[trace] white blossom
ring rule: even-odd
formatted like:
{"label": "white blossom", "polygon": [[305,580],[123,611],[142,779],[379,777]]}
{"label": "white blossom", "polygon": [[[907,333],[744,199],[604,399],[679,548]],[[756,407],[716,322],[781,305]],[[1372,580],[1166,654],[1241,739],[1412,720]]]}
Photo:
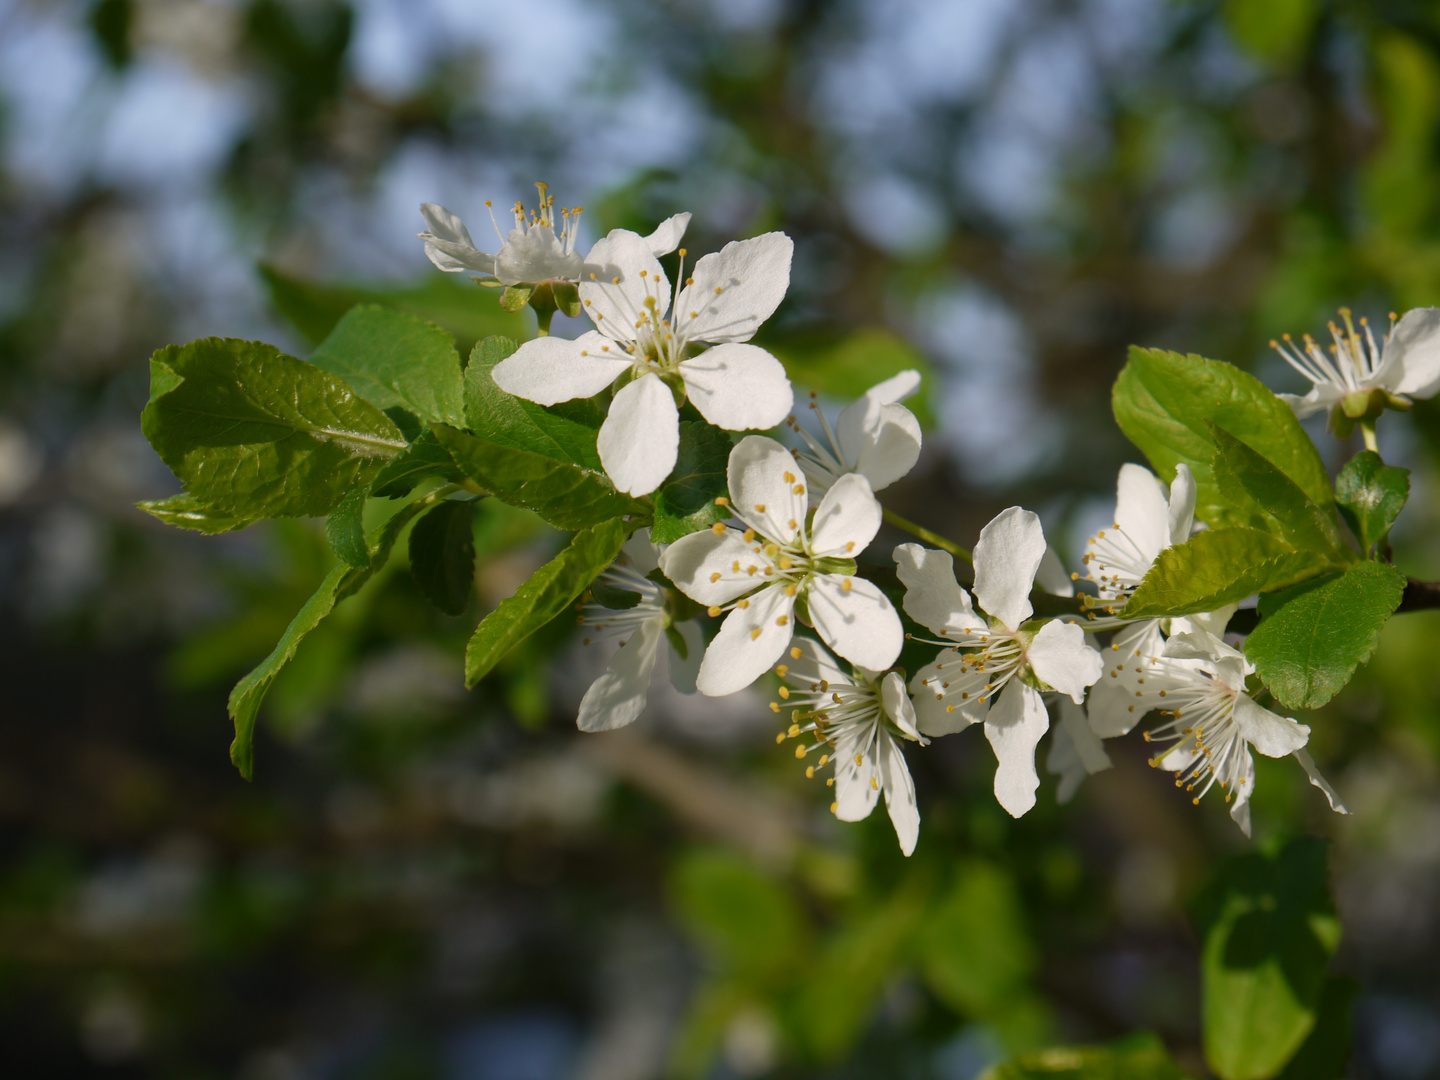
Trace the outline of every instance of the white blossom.
{"label": "white blossom", "polygon": [[1301,348],[1288,336],[1271,344],[1294,369],[1313,384],[1304,396],[1281,394],[1301,419],[1323,410],[1344,408],[1347,397],[1351,399],[1350,417],[1362,416],[1367,405],[1363,399],[1376,389],[1397,400],[1393,403],[1407,408],[1410,400],[1433,397],[1440,389],[1440,308],[1416,308],[1395,323],[1393,314],[1391,331],[1378,343],[1366,319],[1360,319],[1358,331],[1348,310],[1341,309],[1344,329],[1331,322],[1328,327],[1333,343],[1329,351],[1307,334]]}
{"label": "white blossom", "polygon": [[796,747],[796,757],[806,761],[813,755],[819,759],[806,767],[807,777],[814,777],[817,770],[832,766],[834,774],[826,783],[836,789],[831,809],[841,821],[858,821],[868,817],[882,794],[904,855],[912,854],[918,837],[919,817],[915,789],[897,737],[924,745],[929,741],[917,730],[915,712],[899,672],[881,673],[856,665],[847,673],[819,643],[807,638],[797,638],[789,651],[789,662],[776,666],[776,673],[785,681],[778,693],[786,703],[772,702],[774,712],[788,711],[791,725],[776,740],[781,743],[787,737],[809,740]]}
{"label": "white blossom", "polygon": [[703,642],[698,626],[692,622],[672,623],[663,589],[645,575],[657,567],[657,548],[648,541],[648,530],[638,530],[625,545],[625,561],[615,563],[600,576],[604,583],[614,589],[639,595],[639,601],[630,608],[612,609],[593,602],[583,606],[580,621],[585,628],[584,646],[618,643],[606,671],[590,685],[580,704],[576,723],[581,730],[590,732],[612,730],[634,723],[645,707],[656,661],[667,640],[667,629],[678,635],[685,648],[684,656],[672,645],[668,666],[672,683],[681,693],[693,693]]}
{"label": "white blossom", "polygon": [[[437,268],[447,272],[475,271],[506,285],[533,284],[549,281],[579,282],[589,272],[604,274],[609,267],[582,258],[575,248],[579,218],[584,208],[560,208],[557,228],[555,200],[544,183],[536,183],[540,193],[538,210],[529,211],[518,201],[512,209],[515,226],[504,238],[496,224],[500,247],[495,255],[478,250],[463,220],[439,204],[423,203],[420,210],[429,227],[417,237],[424,242],[426,254]],[[666,220],[647,240],[656,255],[667,254],[676,249],[691,215],[685,212]]]}
{"label": "white blossom", "polygon": [[1111,768],[1113,764],[1104,749],[1102,741],[1092,728],[1085,708],[1062,695],[1056,695],[1057,723],[1052,727],[1050,748],[1046,758],[1046,770],[1060,778],[1057,790],[1057,801],[1063,805],[1071,800],[1086,777]]}
{"label": "white blossom", "polygon": [[1162,655],[1149,665],[1140,698],[1149,707],[1159,707],[1169,720],[1144,733],[1145,740],[1169,745],[1151,760],[1151,765],[1176,773],[1176,785],[1193,794],[1195,804],[1217,783],[1231,806],[1231,816],[1248,837],[1251,831],[1249,802],[1253,792],[1255,772],[1251,748],[1269,757],[1294,755],[1337,813],[1348,813],[1334,789],[1323,779],[1305,748],[1311,728],[1259,706],[1246,692],[1245,681],[1254,668],[1241,653],[1224,643],[1217,634],[1199,626],[1171,636]]}
{"label": "white blossom", "polygon": [[792,418],[792,427],[808,447],[796,454],[810,484],[811,499],[816,502],[840,476],[858,472],[866,477],[874,491],[879,491],[906,475],[918,460],[922,442],[921,428],[914,414],[900,403],[919,390],[920,374],[909,369],[879,383],[842,411],[833,430],[815,400],[810,403],[820,420],[823,442],[806,431]]}
{"label": "white blossom", "polygon": [[[767,351],[746,343],[779,305],[788,287],[793,242],[778,231],[727,245],[718,253],[702,257],[671,300],[671,286],[647,239],[626,230],[614,230],[591,250],[588,261],[614,268],[609,278],[590,273],[578,286],[585,310],[597,329],[571,341],[547,336],[526,343],[493,370],[494,382],[509,393],[545,405],[590,396],[621,379],[597,439],[601,462],[617,489],[639,496],[655,490],[673,470],[678,448],[678,396],[687,397],[710,424],[729,430],[774,427],[790,413],[794,396],[782,365]],[[695,355],[693,347],[703,342],[713,346]]]}
{"label": "white blossom", "polygon": [[898,613],[877,586],[856,575],[854,560],[880,529],[881,509],[864,477],[854,473],[839,480],[809,517],[806,486],[790,453],[779,443],[764,436],[748,436],[734,447],[727,462],[731,511],[746,527],[743,531],[721,525],[683,537],[668,547],[660,560],[663,572],[680,590],[716,615],[730,611],[706,653],[696,682],[700,692],[712,696],[728,695],[749,685],[782,657],[793,636],[797,605],[802,602],[809,621],[829,647],[850,662],[877,671],[890,667],[904,642]]}
{"label": "white blossom", "polygon": [[[1181,462],[1168,492],[1150,471],[1136,464],[1122,465],[1117,482],[1117,501],[1113,524],[1090,539],[1082,561],[1086,568],[1086,579],[1095,583],[1102,603],[1111,610],[1118,610],[1130,597],[1164,548],[1188,540],[1192,530],[1197,487],[1190,469]],[[1106,673],[1089,694],[1088,714],[1095,731],[1104,739],[1127,734],[1145,713],[1135,709],[1135,694],[1143,681],[1145,660],[1158,655],[1163,647],[1162,620],[1154,619],[1121,623],[1105,653]]]}
{"label": "white blossom", "polygon": [[1016,818],[1033,807],[1039,782],[1034,760],[1036,746],[1050,724],[1039,686],[1060,691],[1078,704],[1101,673],[1101,657],[1086,642],[1082,627],[1055,619],[1034,627],[1029,595],[1047,547],[1037,515],[1016,506],[1002,512],[983,529],[973,554],[975,569],[974,595],[989,619],[975,612],[969,594],[956,583],[950,554],[906,543],[895,550],[898,575],[907,589],[903,605],[910,616],[939,635],[947,650],[911,680],[921,732],[935,737],[981,722],[999,763],[994,783],[997,801]]}

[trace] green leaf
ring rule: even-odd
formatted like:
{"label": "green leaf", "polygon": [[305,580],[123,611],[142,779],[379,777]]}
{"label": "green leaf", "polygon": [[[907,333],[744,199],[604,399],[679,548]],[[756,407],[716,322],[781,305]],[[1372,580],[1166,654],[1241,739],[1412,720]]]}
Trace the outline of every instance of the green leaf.
{"label": "green leaf", "polygon": [[420,590],[439,610],[450,615],[459,615],[464,612],[473,593],[475,550],[472,527],[475,505],[473,501],[446,500],[442,502],[418,520],[410,533],[409,550],[411,574]]}
{"label": "green leaf", "polygon": [[420,481],[429,477],[438,477],[457,484],[466,478],[455,464],[448,451],[440,445],[433,432],[427,429],[414,440],[407,449],[383,467],[372,482],[371,495],[384,498],[400,498],[409,494]]}
{"label": "green leaf", "polygon": [[980,1080],[1189,1080],[1189,1076],[1172,1059],[1158,1040],[1149,1036],[1129,1039],[1112,1047],[1075,1047],[1053,1048],[1025,1055],[987,1071]]}
{"label": "green leaf", "polygon": [[353,567],[366,567],[369,561],[369,553],[365,540],[363,522],[363,512],[367,496],[366,488],[357,488],[346,495],[328,517],[325,528],[326,538],[335,554],[346,564]]}
{"label": "green leaf", "polygon": [[1326,843],[1313,839],[1295,840],[1274,856],[1254,852],[1230,861],[1200,900],[1198,917],[1205,934],[1202,955],[1204,1050],[1211,1069],[1223,1080],[1268,1080],[1278,1074],[1314,1029],[1327,966],[1339,941],[1340,925],[1327,892]]}
{"label": "green leaf", "polygon": [[262,264],[258,269],[277,311],[293,325],[312,347],[323,341],[347,312],[358,304],[380,304],[420,317],[446,329],[457,339],[462,356],[480,338],[495,334],[519,337],[527,335],[527,318],[501,310],[493,296],[462,277],[428,270],[412,283],[380,285],[351,282],[310,282],[289,275],[272,266]]}
{"label": "green leaf", "polygon": [[508,338],[490,337],[476,344],[464,375],[464,398],[467,423],[472,431],[489,441],[596,471],[602,471],[596,444],[598,430],[606,417],[606,406],[594,399],[580,399],[547,408],[506,393],[495,384],[492,373],[495,366],[516,351],[517,344]]}
{"label": "green leaf", "polygon": [[465,665],[467,687],[473,687],[516,645],[567,608],[617,555],[627,536],[627,524],[612,518],[577,532],[565,549],[534,573],[529,580],[481,621],[467,647]]}
{"label": "green leaf", "polygon": [[715,499],[727,495],[727,464],[732,442],[726,433],[703,422],[682,421],[679,426],[679,444],[675,468],[655,495],[655,515],[650,538],[654,543],[670,543],[687,534],[701,530],[730,517],[728,509],[717,505]]}
{"label": "green leaf", "polygon": [[1225,25],[1236,42],[1253,55],[1281,66],[1288,66],[1303,54],[1319,11],[1317,0],[1226,0],[1223,11]]}
{"label": "green leaf", "polygon": [[197,501],[211,511],[238,517],[316,516],[328,514],[349,490],[367,485],[385,462],[406,448],[398,429],[379,409],[356,396],[341,379],[262,343],[210,337],[160,350],[152,360],[152,398],[142,414],[142,428],[151,445]]}
{"label": "green leaf", "polygon": [[438,492],[404,506],[368,537],[369,564],[361,568],[340,564],[332,569],[316,591],[294,617],[269,655],[235,685],[229,697],[228,710],[235,724],[235,736],[230,749],[231,760],[245,779],[253,779],[253,735],[259,709],[272,684],[288,662],[293,659],[301,641],[327,617],[337,604],[355,593],[386,563],[401,532],[413,517],[438,501]]}
{"label": "green leaf", "polygon": [[253,523],[255,519],[235,516],[211,510],[187,493],[180,493],[166,499],[137,502],[136,507],[167,524],[212,535],[243,528]]}
{"label": "green leaf", "polygon": [[770,985],[784,981],[804,961],[809,949],[810,927],[796,898],[787,887],[740,857],[718,848],[689,851],[678,860],[670,874],[669,891],[671,906],[681,923],[708,950],[724,973],[738,977],[751,985]]}
{"label": "green leaf", "polygon": [[1023,908],[1011,877],[991,863],[971,861],[956,868],[953,885],[921,922],[918,938],[921,966],[927,984],[937,997],[965,1016],[984,1018],[1001,1010],[1022,992],[1035,963],[1035,953],[1021,915]]}
{"label": "green leaf", "polygon": [[400,406],[424,423],[439,422],[464,425],[460,358],[451,335],[439,326],[421,319],[380,305],[359,305],[350,309],[311,356],[309,362],[346,380],[360,396],[385,411]]}
{"label": "green leaf", "polygon": [[571,531],[608,519],[648,512],[646,506],[615,489],[604,475],[531,452],[515,449],[471,436],[441,424],[433,429],[440,443],[448,450],[458,466],[485,491],[510,504],[534,511],[554,527]]}
{"label": "green leaf", "polygon": [[1227,363],[1132,346],[1128,362],[1113,388],[1112,403],[1117,423],[1129,439],[1144,452],[1154,468],[1166,482],[1173,481],[1177,463],[1185,462],[1194,474],[1197,486],[1196,518],[1214,527],[1249,524],[1246,513],[1237,513],[1219,491],[1210,467],[1217,451],[1206,423],[1211,421],[1275,465],[1317,506],[1328,507],[1332,501],[1328,476],[1319,455],[1288,405],[1252,376]]}
{"label": "green leaf", "polygon": [[1378,453],[1364,449],[1348,462],[1336,478],[1335,497],[1341,513],[1359,542],[1363,553],[1368,556],[1376,544],[1383,540],[1408,500],[1409,488],[1409,470],[1384,464]]}
{"label": "green leaf", "polygon": [[766,346],[783,364],[792,380],[827,396],[849,401],[859,397],[872,386],[903,371],[913,369],[921,374],[921,385],[915,396],[904,403],[927,429],[934,424],[930,396],[934,383],[933,369],[925,356],[906,340],[886,329],[866,327],[838,340],[794,340],[766,342]]}
{"label": "green leaf", "polygon": [[1123,618],[1156,618],[1208,612],[1258,593],[1283,588],[1336,567],[1329,557],[1313,552],[1296,552],[1280,538],[1253,528],[1235,527],[1201,531],[1184,544],[1172,546],[1162,551],[1121,613]]}
{"label": "green leaf", "polygon": [[1296,549],[1321,551],[1343,557],[1347,554],[1341,546],[1330,502],[1318,506],[1270,461],[1214,423],[1207,420],[1206,429],[1216,449],[1212,467],[1217,488],[1236,513],[1250,513],[1250,525],[1262,528],[1279,536]]}
{"label": "green leaf", "polygon": [[1315,709],[1326,703],[1347,683],[1358,666],[1369,659],[1377,645],[1381,629],[1400,602],[1406,585],[1406,576],[1392,566],[1374,562],[1358,562],[1337,575],[1310,580],[1260,598],[1261,623],[1245,640],[1244,651],[1276,698],[1289,709]]}

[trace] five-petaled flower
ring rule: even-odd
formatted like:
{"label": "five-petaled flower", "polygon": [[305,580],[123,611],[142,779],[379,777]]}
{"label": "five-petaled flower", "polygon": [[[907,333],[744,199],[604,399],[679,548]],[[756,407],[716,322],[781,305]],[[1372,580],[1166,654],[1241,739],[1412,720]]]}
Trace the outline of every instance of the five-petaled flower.
{"label": "five-petaled flower", "polygon": [[668,663],[672,685],[682,693],[694,693],[696,671],[704,643],[695,621],[674,622],[664,589],[646,576],[658,566],[657,547],[649,542],[648,528],[637,531],[625,545],[623,562],[617,561],[600,576],[601,583],[612,592],[638,597],[629,608],[613,608],[594,602],[583,605],[579,621],[585,628],[585,646],[619,640],[606,671],[593,682],[580,702],[576,726],[590,732],[612,730],[633,723],[645,707],[656,661],[668,638],[672,647]]}
{"label": "five-petaled flower", "polygon": [[696,683],[701,693],[717,697],[745,688],[778,661],[790,644],[799,607],[827,645],[850,662],[880,672],[895,662],[904,640],[898,613],[878,587],[856,575],[855,559],[880,529],[881,509],[864,477],[854,473],[835,483],[811,516],[807,514],[808,489],[790,453],[781,444],[763,436],[746,436],[731,450],[727,469],[732,513],[747,527],[743,531],[721,525],[683,537],[668,547],[661,559],[661,570],[685,594],[708,607],[712,616],[730,612],[705,654]]}
{"label": "five-petaled flower", "polygon": [[1323,778],[1305,748],[1311,728],[1261,707],[1246,691],[1246,677],[1254,671],[1253,665],[1212,631],[1198,626],[1171,636],[1161,657],[1149,666],[1141,700],[1149,708],[1159,707],[1169,720],[1143,734],[1147,741],[1170,744],[1150,761],[1153,766],[1177,773],[1175,784],[1193,794],[1195,804],[1218,782],[1231,806],[1231,816],[1246,835],[1251,835],[1249,801],[1253,792],[1255,773],[1251,747],[1270,758],[1294,755],[1337,813],[1348,813],[1335,791]]}
{"label": "five-petaled flower", "polygon": [[[572,341],[546,336],[528,342],[493,370],[493,379],[503,390],[544,406],[594,395],[613,383],[620,383],[597,439],[600,461],[617,488],[634,496],[653,492],[674,469],[678,447],[678,404],[686,397],[709,423],[728,430],[775,427],[790,413],[794,397],[783,367],[768,351],[746,343],[780,304],[788,287],[793,242],[778,231],[729,245],[697,261],[692,276],[676,287],[672,306],[670,284],[647,239],[625,230],[614,230],[591,250],[587,261],[614,268],[610,277],[588,274],[578,287],[585,311],[597,328]],[[693,346],[701,342],[713,346],[694,356]]]}
{"label": "five-petaled flower", "polygon": [[1036,746],[1050,725],[1040,687],[1064,693],[1077,703],[1084,702],[1086,689],[1101,676],[1101,656],[1086,643],[1084,630],[1073,623],[1051,620],[1035,626],[1029,595],[1047,547],[1039,520],[1033,513],[1014,506],[1002,512],[983,529],[973,553],[975,568],[974,594],[989,620],[974,611],[969,594],[956,583],[950,554],[906,543],[895,550],[898,574],[906,589],[904,608],[911,617],[939,635],[946,651],[915,675],[911,683],[921,732],[932,736],[952,733],[974,723],[982,723],[999,762],[994,785],[997,801],[1016,818],[1033,807],[1039,782],[1034,760]]}
{"label": "five-petaled flower", "polygon": [[1301,419],[1327,409],[1331,429],[1341,436],[1348,435],[1356,420],[1373,419],[1387,406],[1407,410],[1414,399],[1430,398],[1440,391],[1440,308],[1414,308],[1396,323],[1393,313],[1391,330],[1378,344],[1366,319],[1360,319],[1358,332],[1348,309],[1341,309],[1344,329],[1331,322],[1328,327],[1333,343],[1327,356],[1325,347],[1306,334],[1301,348],[1288,336],[1271,344],[1292,367],[1314,384],[1304,396],[1281,394]]}
{"label": "five-petaled flower", "polygon": [[884,674],[854,664],[848,674],[820,644],[807,638],[796,638],[786,662],[775,668],[784,683],[778,692],[786,704],[772,703],[774,712],[789,712],[790,726],[777,739],[778,743],[789,737],[807,740],[796,748],[796,757],[807,761],[813,754],[818,760],[805,768],[808,778],[829,765],[835,774],[826,781],[836,790],[831,809],[841,821],[860,821],[870,815],[882,793],[904,855],[912,854],[918,837],[919,816],[914,785],[896,736],[925,746],[929,741],[917,730],[915,713],[901,674],[893,671]]}
{"label": "five-petaled flower", "polygon": [[879,491],[906,475],[918,460],[922,442],[920,424],[912,412],[900,403],[919,390],[920,373],[908,369],[874,386],[840,413],[833,430],[813,399],[810,407],[818,414],[824,441],[808,433],[792,418],[791,425],[807,447],[796,455],[810,484],[812,499],[817,501],[839,477],[855,472],[865,476],[875,491]]}

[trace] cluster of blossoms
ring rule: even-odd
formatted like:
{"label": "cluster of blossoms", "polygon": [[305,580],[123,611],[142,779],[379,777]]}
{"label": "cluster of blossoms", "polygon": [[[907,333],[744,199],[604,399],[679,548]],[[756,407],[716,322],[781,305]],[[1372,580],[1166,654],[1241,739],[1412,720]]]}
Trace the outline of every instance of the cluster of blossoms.
{"label": "cluster of blossoms", "polygon": [[[438,206],[425,206],[427,252],[441,270],[477,270],[506,285],[573,284],[593,329],[572,340],[538,336],[493,369],[498,387],[543,406],[614,390],[597,440],[601,463],[616,488],[639,498],[657,490],[676,465],[680,409],[688,402],[714,427],[739,432],[788,426],[796,446],[756,433],[739,438],[728,457],[726,506],[733,519],[661,546],[638,531],[580,609],[586,643],[616,642],[610,665],[584,695],[577,722],[586,732],[619,728],[641,715],[661,650],[677,689],[713,696],[737,693],[774,673],[778,713],[809,777],[828,768],[834,814],[846,822],[866,818],[882,797],[906,855],[917,843],[920,813],[904,750],[980,724],[997,760],[993,793],[1016,818],[1036,804],[1038,743],[1051,733],[1047,768],[1059,777],[1059,799],[1068,801],[1084,778],[1112,766],[1103,744],[1159,714],[1142,736],[1157,747],[1150,764],[1169,772],[1196,803],[1216,786],[1248,836],[1255,751],[1272,758],[1293,755],[1336,812],[1347,812],[1306,751],[1310,728],[1258,704],[1250,664],[1225,633],[1236,606],[1201,615],[1129,621],[1116,616],[1162,552],[1197,532],[1195,480],[1183,463],[1168,488],[1146,468],[1126,464],[1120,471],[1113,524],[1090,539],[1079,572],[1066,576],[1034,513],[1011,506],[985,526],[973,551],[973,585],[962,587],[950,553],[907,542],[891,552],[902,612],[923,632],[909,635],[882,583],[890,578],[883,554],[866,554],[884,518],[876,493],[908,474],[921,455],[921,425],[902,402],[920,387],[913,370],[879,383],[829,423],[814,401],[818,434],[792,416],[793,393],[780,361],[749,341],[786,295],[793,244],[778,231],[728,245],[684,271],[686,214],[674,216],[648,237],[614,229],[583,257],[574,251],[576,211],[562,211],[560,233],[544,188],[539,213],[516,212],[516,226],[495,256],[477,252],[462,221]],[[1370,423],[1383,407],[1401,408],[1440,389],[1440,310],[1407,313],[1379,345],[1363,321],[1334,328],[1330,356],[1313,341],[1276,347],[1314,386],[1304,398],[1285,395],[1300,416],[1329,409],[1332,427]],[[1085,602],[1059,618],[1035,617],[1036,590],[1070,597],[1079,580],[1089,583]],[[680,269],[673,287],[659,259],[679,249]],[[910,677],[897,665],[907,641],[918,670]],[[712,635],[701,620],[722,618]]]}

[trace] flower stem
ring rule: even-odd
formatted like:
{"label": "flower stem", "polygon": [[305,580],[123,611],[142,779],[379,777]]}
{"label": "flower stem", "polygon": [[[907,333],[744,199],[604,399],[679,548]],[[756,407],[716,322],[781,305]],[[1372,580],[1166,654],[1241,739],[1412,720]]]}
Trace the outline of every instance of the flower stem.
{"label": "flower stem", "polygon": [[886,507],[883,511],[883,517],[886,522],[962,559],[968,563],[973,563],[973,558],[967,550],[947,539],[919,525],[912,522]]}
{"label": "flower stem", "polygon": [[1376,434],[1376,427],[1374,419],[1366,419],[1360,421],[1359,425],[1361,429],[1366,449],[1378,454],[1378,442]]}

